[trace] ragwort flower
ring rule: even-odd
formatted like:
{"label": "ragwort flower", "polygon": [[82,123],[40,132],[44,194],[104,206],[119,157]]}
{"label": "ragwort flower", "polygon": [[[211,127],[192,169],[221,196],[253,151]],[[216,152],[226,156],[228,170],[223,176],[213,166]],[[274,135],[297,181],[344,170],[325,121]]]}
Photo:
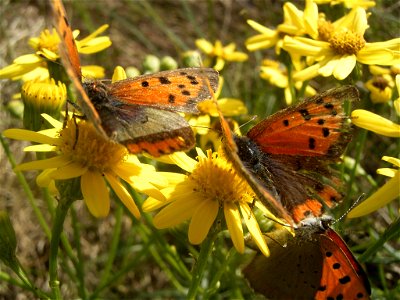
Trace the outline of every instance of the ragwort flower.
{"label": "ragwort flower", "polygon": [[[251,209],[253,201],[255,195],[245,180],[238,175],[221,150],[215,153],[208,150],[206,155],[197,147],[198,161],[194,160],[183,153],[176,153],[170,157],[175,157],[175,163],[189,173],[189,175],[171,173],[167,173],[166,176],[170,185],[161,191],[168,200],[163,201],[150,197],[143,204],[143,211],[151,211],[162,208],[154,217],[154,225],[160,229],[176,226],[190,219],[188,235],[191,244],[199,244],[204,240],[217,217],[219,211],[223,210],[225,221],[235,247],[239,253],[244,253],[244,240],[242,223],[243,220],[255,242],[263,254],[269,256],[269,251],[257,221]],[[264,213],[274,218],[268,211],[260,205],[257,200],[256,205],[263,209]]]}
{"label": "ragwort flower", "polygon": [[161,199],[165,199],[156,186],[166,186],[166,180],[156,172],[153,166],[141,163],[135,155],[130,155],[124,146],[105,139],[99,135],[91,123],[84,121],[78,121],[74,118],[68,120],[64,128],[62,123],[46,115],[42,115],[54,128],[43,130],[38,132],[20,129],[9,129],[2,132],[5,137],[21,140],[27,140],[39,144],[26,147],[24,151],[51,152],[57,154],[50,158],[21,164],[16,167],[17,171],[30,170],[43,170],[37,178],[37,183],[41,186],[45,187],[53,185],[55,180],[63,180],[75,178],[80,178],[81,191],[85,202],[91,214],[96,217],[104,217],[108,215],[110,207],[110,198],[106,182],[110,186],[121,201],[136,218],[140,218],[140,213],[136,205],[121,179],[140,192]]}
{"label": "ragwort flower", "polygon": [[284,21],[282,24],[278,25],[276,29],[271,29],[258,23],[253,20],[247,20],[247,23],[255,30],[259,32],[259,34],[247,39],[245,43],[246,46],[249,51],[254,51],[262,49],[270,48],[275,46],[275,51],[278,55],[282,47],[283,39],[286,35],[295,36],[301,36],[307,34],[313,37],[317,36],[318,9],[317,5],[310,0],[307,0],[305,7],[304,12],[298,9],[291,2],[286,2],[283,7]]}
{"label": "ragwort flower", "polygon": [[[7,66],[0,70],[0,79],[4,79],[8,78],[14,80],[21,80],[25,81],[38,79],[39,80],[49,79],[49,74],[47,66],[48,61],[53,62],[59,59],[59,52],[58,48],[60,43],[60,39],[57,33],[53,28],[52,32],[46,28],[38,37],[30,38],[29,45],[36,51],[32,54],[23,55],[15,59],[11,65]],[[103,25],[94,32],[81,40],[75,40],[79,53],[86,54],[90,54],[98,52],[107,48],[112,44],[108,36],[98,36],[108,28],[108,25]],[[84,77],[96,78],[100,78],[104,77],[104,68],[97,66],[82,66],[82,73]],[[75,39],[79,35],[79,31],[75,30],[73,33]]]}
{"label": "ragwort flower", "polygon": [[357,62],[369,65],[392,65],[400,62],[400,38],[398,38],[383,42],[369,43],[365,41],[364,34],[368,26],[366,11],[362,8],[355,8],[350,13],[333,23],[323,20],[319,20],[318,39],[314,39],[303,37],[295,37],[285,36],[283,46],[284,49],[290,53],[307,57],[308,62],[317,62],[309,67],[295,73],[293,77],[296,80],[306,81],[319,75],[326,77],[333,75],[336,79],[341,80],[345,79],[353,70]]}
{"label": "ragwort flower", "polygon": [[[247,60],[248,56],[246,53],[235,51],[236,46],[233,42],[224,47],[221,42],[222,41],[217,40],[214,45],[210,42],[204,39],[197,39],[195,42],[197,47],[208,56],[207,60],[204,63],[205,66],[212,66],[216,71],[221,71],[225,65],[225,62],[228,61],[242,62]],[[215,58],[215,63],[213,64],[212,62]]]}

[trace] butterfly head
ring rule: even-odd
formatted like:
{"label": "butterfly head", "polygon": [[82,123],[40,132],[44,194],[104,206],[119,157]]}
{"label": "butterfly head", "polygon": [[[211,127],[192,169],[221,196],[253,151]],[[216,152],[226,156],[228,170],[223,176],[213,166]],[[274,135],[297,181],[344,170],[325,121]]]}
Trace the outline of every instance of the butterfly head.
{"label": "butterfly head", "polygon": [[84,89],[90,100],[93,104],[95,107],[97,111],[101,108],[99,106],[109,102],[109,98],[107,85],[99,81],[87,81],[83,83],[83,85]]}

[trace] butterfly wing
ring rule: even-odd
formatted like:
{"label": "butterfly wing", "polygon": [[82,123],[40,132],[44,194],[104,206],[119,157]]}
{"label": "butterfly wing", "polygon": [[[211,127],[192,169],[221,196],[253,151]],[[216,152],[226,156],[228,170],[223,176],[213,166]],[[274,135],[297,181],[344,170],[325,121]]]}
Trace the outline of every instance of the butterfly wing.
{"label": "butterfly wing", "polygon": [[[305,299],[309,300],[313,299],[319,284],[322,273],[322,257],[320,254],[320,247],[317,241],[308,239],[300,239],[296,237],[292,237],[286,229],[280,229],[273,234],[273,239],[267,238],[270,249],[270,257],[265,257],[262,253],[257,254],[248,266],[242,272],[248,281],[251,287],[257,292],[272,300],[291,299]],[[276,236],[285,236],[286,242],[280,238]]]}
{"label": "butterfly wing", "polygon": [[320,237],[321,252],[324,259],[320,286],[316,295],[316,299],[339,299],[370,299],[369,295],[371,292],[368,279],[364,271],[340,236],[333,229],[327,229],[326,233]]}
{"label": "butterfly wing", "polygon": [[[323,204],[330,207],[340,200],[342,196],[338,189],[340,181],[328,165],[339,159],[351,137],[350,126],[343,111],[343,101],[347,99],[352,101],[358,99],[358,92],[356,88],[348,86],[330,90],[316,96],[307,99],[299,104],[280,111],[257,124],[247,134],[247,141],[237,139],[237,143],[246,143],[243,147],[239,147],[238,155],[253,175],[261,182],[261,186],[273,192],[275,197],[290,214],[295,223],[309,216],[320,216],[323,212]],[[255,161],[253,153],[260,153]]]}
{"label": "butterfly wing", "polygon": [[343,111],[343,101],[347,99],[351,101],[358,99],[358,90],[352,86],[346,86],[338,88],[329,90],[313,97],[309,98],[297,105],[289,107],[276,113],[259,123],[250,130],[247,135],[250,139],[257,143],[263,152],[271,154],[284,155],[309,156],[323,156],[327,158],[338,158],[351,138],[349,131],[350,125],[346,122],[348,118]]}
{"label": "butterfly wing", "polygon": [[73,72],[74,72],[74,76],[81,80],[82,77],[80,60],[77,48],[73,34],[67,18],[65,9],[61,0],[50,0],[53,12],[54,23],[59,36],[61,40],[61,45],[59,45],[59,50],[60,54],[67,65],[69,65]]}
{"label": "butterfly wing", "polygon": [[115,82],[109,86],[109,95],[115,99],[125,104],[134,104],[155,107],[161,109],[179,112],[192,113],[198,113],[197,104],[202,101],[211,98],[213,92],[215,92],[218,86],[218,72],[210,68],[185,68],[169,71],[165,71],[154,74],[144,75]]}
{"label": "butterfly wing", "polygon": [[[250,169],[244,164],[242,160],[239,156],[239,151],[237,143],[238,139],[234,135],[231,130],[228,123],[222,114],[221,110],[218,110],[221,126],[223,137],[223,145],[224,151],[229,159],[232,163],[236,170],[248,183],[256,195],[259,200],[273,213],[277,214],[284,219],[290,224],[292,223],[292,219],[289,215],[287,211],[281,204],[262,183],[252,174]],[[218,104],[216,103],[216,104],[218,108]]]}
{"label": "butterfly wing", "polygon": [[[369,282],[363,270],[345,243],[336,232],[328,227],[328,223],[333,220],[328,215],[320,218],[306,218],[295,231],[295,237],[291,236],[285,229],[279,229],[272,235],[272,239],[268,238],[268,244],[270,248],[270,256],[266,257],[260,253],[256,255],[249,265],[242,271],[254,290],[264,295],[269,299],[369,299],[370,289]],[[282,242],[282,232],[284,237]]]}
{"label": "butterfly wing", "polygon": [[190,126],[184,118],[175,112],[163,111],[156,108],[148,107],[140,105],[131,105],[127,106],[122,106],[114,107],[108,112],[106,107],[100,111],[103,127],[109,137],[119,143],[125,145],[130,152],[135,154],[143,152],[146,152],[153,156],[157,157],[161,155],[169,154],[176,151],[182,151],[192,148],[195,142],[193,132]]}
{"label": "butterfly wing", "polygon": [[78,97],[78,103],[83,113],[93,124],[99,133],[106,138],[107,136],[101,125],[101,121],[98,113],[91,102],[82,85],[82,79],[80,59],[75,41],[73,37],[72,31],[67,18],[64,6],[60,0],[51,0],[51,3],[56,29],[61,40],[59,46],[59,53],[64,67],[72,83],[80,95],[82,97]]}

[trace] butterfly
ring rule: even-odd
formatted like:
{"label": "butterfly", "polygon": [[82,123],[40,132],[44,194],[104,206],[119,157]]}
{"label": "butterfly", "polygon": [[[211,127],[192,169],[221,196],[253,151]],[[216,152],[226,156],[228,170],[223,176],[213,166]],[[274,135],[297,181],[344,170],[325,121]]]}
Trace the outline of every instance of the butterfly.
{"label": "butterfly", "polygon": [[344,114],[343,105],[344,100],[354,101],[358,99],[358,90],[350,85],[338,88],[332,89],[307,99],[295,105],[279,111],[257,124],[243,137],[234,135],[220,111],[219,114],[223,136],[224,151],[238,172],[246,179],[260,201],[273,212],[284,219],[290,224],[294,224],[309,216],[321,216],[324,206],[331,207],[343,197],[336,187],[340,181],[329,165],[339,160],[341,155],[351,138],[351,126],[348,122],[348,117]]}
{"label": "butterfly", "polygon": [[194,134],[189,124],[179,113],[198,113],[197,104],[211,97],[218,87],[218,72],[210,68],[186,68],[140,76],[111,83],[107,83],[100,81],[87,81],[82,84],[82,77],[80,61],[76,44],[68,22],[64,6],[60,0],[51,0],[52,7],[57,31],[62,40],[59,49],[61,59],[69,77],[81,97],[78,103],[83,113],[102,136],[122,144],[133,154],[146,152],[155,157],[177,151],[187,150],[193,147],[195,143]]}
{"label": "butterfly", "polygon": [[340,236],[329,226],[333,219],[325,215],[319,218],[310,217],[303,220],[295,230],[294,238],[286,229],[281,229],[271,238],[267,238],[270,249],[270,258],[258,253],[248,266],[243,271],[245,276],[254,290],[264,295],[269,299],[341,299],[345,300],[368,299],[371,292],[368,279],[362,268]]}

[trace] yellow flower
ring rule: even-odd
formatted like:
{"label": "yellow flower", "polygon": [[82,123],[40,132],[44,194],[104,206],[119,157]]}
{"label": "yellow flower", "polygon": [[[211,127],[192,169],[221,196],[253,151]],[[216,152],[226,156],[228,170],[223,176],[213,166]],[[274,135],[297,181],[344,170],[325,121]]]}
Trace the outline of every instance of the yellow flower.
{"label": "yellow flower", "polygon": [[400,159],[397,158],[384,156],[382,160],[386,161],[392,164],[397,167],[397,169],[387,168],[382,168],[377,170],[377,173],[383,175],[390,177],[388,181],[372,195],[364,201],[349,212],[348,217],[353,218],[359,217],[370,213],[382,207],[393,200],[400,196]]}
{"label": "yellow flower", "polygon": [[[293,99],[289,84],[289,80],[285,66],[276,61],[268,60],[264,60],[262,65],[260,69],[260,77],[266,80],[271,84],[284,89],[285,100],[287,105],[291,105],[293,103]],[[316,91],[312,87],[307,85],[305,89],[305,96],[311,96],[316,94]],[[303,86],[303,82],[299,81],[295,81],[294,85],[297,90],[301,90]]]}
{"label": "yellow flower", "polygon": [[372,102],[375,103],[385,103],[391,100],[392,99],[393,89],[395,84],[391,76],[387,74],[383,74],[385,75],[381,75],[375,76],[364,84],[366,88],[370,91],[370,97]]}
{"label": "yellow flower", "polygon": [[295,73],[293,77],[296,80],[306,81],[319,75],[326,77],[333,75],[336,79],[341,80],[345,79],[353,70],[357,61],[363,64],[392,65],[400,62],[400,38],[398,38],[383,42],[369,43],[365,41],[364,34],[368,26],[366,11],[362,8],[355,8],[347,15],[333,23],[322,20],[319,21],[319,40],[302,37],[295,37],[285,36],[283,45],[283,49],[289,52],[297,55],[306,56],[309,62],[317,62],[307,68]]}
{"label": "yellow flower", "polygon": [[[25,81],[38,79],[39,80],[49,79],[49,73],[47,67],[48,61],[53,62],[59,58],[58,46],[60,43],[60,39],[54,28],[52,32],[46,28],[38,37],[31,38],[29,42],[30,46],[35,50],[35,53],[23,55],[15,59],[11,65],[7,66],[0,70],[0,79],[4,79],[21,80]],[[108,36],[98,36],[108,28],[108,25],[103,25],[93,33],[81,40],[76,40],[76,43],[79,53],[86,54],[92,54],[103,50],[112,44]],[[104,69],[98,66],[82,66],[82,76],[94,78],[100,78],[104,77]],[[75,39],[79,35],[79,31],[76,29],[73,33]]]}
{"label": "yellow flower", "polygon": [[245,45],[249,51],[254,51],[274,47],[277,54],[279,54],[282,47],[283,39],[285,35],[297,36],[301,36],[305,34],[315,37],[318,35],[317,29],[318,15],[318,6],[310,0],[307,0],[304,12],[298,9],[291,2],[286,2],[283,7],[284,21],[282,24],[278,25],[276,30],[271,29],[260,24],[252,20],[247,20],[247,22],[252,28],[260,33],[246,40]]}
{"label": "yellow flower", "polygon": [[325,4],[330,3],[331,5],[335,5],[343,3],[346,8],[350,8],[361,7],[365,9],[367,9],[376,5],[375,1],[365,0],[314,0],[315,3],[320,4]]}
{"label": "yellow flower", "polygon": [[63,180],[75,178],[80,178],[81,191],[85,202],[92,215],[96,217],[104,217],[108,215],[110,207],[110,198],[106,182],[127,208],[136,218],[140,218],[140,213],[130,194],[120,179],[124,181],[140,192],[160,199],[164,199],[158,188],[166,185],[165,179],[155,171],[153,166],[140,163],[137,157],[128,153],[124,146],[105,139],[98,134],[91,123],[84,121],[79,122],[75,119],[69,119],[64,128],[62,123],[44,114],[42,115],[54,128],[37,132],[20,129],[9,129],[2,132],[5,137],[21,140],[27,140],[38,144],[27,147],[24,151],[53,152],[57,155],[50,158],[21,164],[16,167],[17,171],[30,170],[44,170],[37,178],[37,184],[45,187],[53,185],[55,180]]}
{"label": "yellow flower", "polygon": [[[170,157],[175,157],[175,163],[189,173],[189,175],[170,173],[166,175],[170,185],[161,191],[168,200],[162,201],[149,197],[143,205],[143,211],[151,211],[162,208],[154,217],[154,225],[160,229],[176,226],[190,219],[188,235],[190,243],[199,244],[204,240],[215,221],[220,210],[222,210],[234,245],[238,252],[243,253],[245,249],[242,222],[244,222],[258,247],[264,255],[269,256],[269,250],[256,219],[251,208],[255,195],[244,179],[239,176],[223,154],[222,150],[213,153],[209,150],[205,154],[197,147],[198,161],[194,160],[183,153],[176,153]],[[266,209],[260,206],[264,213],[274,218]]]}
{"label": "yellow flower", "polygon": [[236,46],[233,42],[224,47],[221,42],[222,41],[217,40],[214,45],[208,41],[204,39],[197,39],[195,42],[197,47],[209,57],[204,63],[205,66],[211,66],[211,59],[215,59],[215,63],[213,67],[215,70],[220,71],[222,70],[225,64],[225,61],[232,61],[241,62],[247,60],[248,57],[246,53],[235,51]]}

